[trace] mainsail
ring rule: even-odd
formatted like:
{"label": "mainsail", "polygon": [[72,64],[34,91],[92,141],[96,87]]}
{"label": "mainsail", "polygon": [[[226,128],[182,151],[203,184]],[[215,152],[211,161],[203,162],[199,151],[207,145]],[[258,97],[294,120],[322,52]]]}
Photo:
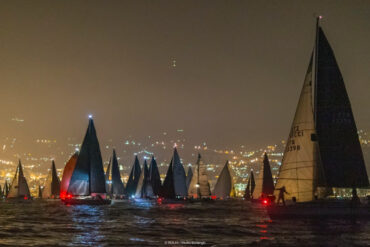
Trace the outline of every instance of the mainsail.
{"label": "mainsail", "polygon": [[363,155],[360,144],[356,126],[350,102],[340,70],[337,63],[332,49],[321,27],[318,27],[317,32],[315,57],[316,67],[315,96],[315,125],[318,138],[318,143],[320,152],[320,156],[325,177],[325,183],[318,185],[332,187],[348,187],[352,188],[369,186],[369,182],[365,166]]}
{"label": "mainsail", "polygon": [[209,181],[208,183],[208,178],[205,167],[200,154],[198,154],[198,158],[196,164],[195,170],[188,188],[188,196],[196,198],[208,197],[211,195]]}
{"label": "mainsail", "polygon": [[186,176],[184,168],[182,164],[176,147],[174,148],[173,161],[173,176],[175,195],[178,197],[186,197],[187,195]]}
{"label": "mainsail", "polygon": [[228,164],[229,164],[228,161],[227,161],[219,176],[215,186],[214,188],[213,195],[217,197],[218,198],[222,198],[224,199],[230,197],[233,188],[233,184],[229,169]]}
{"label": "mainsail", "polygon": [[261,169],[257,180],[255,189],[253,193],[253,198],[258,198],[266,196],[271,195],[274,193],[274,184],[270,166],[267,154],[265,152],[264,156],[262,169]]}
{"label": "mainsail", "polygon": [[5,180],[4,188],[3,189],[3,193],[4,197],[7,197],[9,192],[9,188],[10,190],[7,180]]}
{"label": "mainsail", "polygon": [[187,195],[186,177],[184,168],[181,162],[176,148],[174,148],[174,153],[169,167],[167,173],[165,180],[163,184],[163,190],[162,195],[167,198],[184,197],[188,196]]}
{"label": "mainsail", "polygon": [[173,158],[172,158],[169,166],[167,171],[165,179],[163,183],[161,195],[166,198],[175,198],[174,182],[173,169]]}
{"label": "mainsail", "polygon": [[111,171],[112,169],[112,176],[111,174],[112,182],[112,194],[115,195],[124,195],[124,185],[121,179],[121,176],[118,164],[118,162],[115,150],[113,148],[113,153],[112,166]]}
{"label": "mainsail", "polygon": [[[311,57],[310,61],[297,107],[286,145],[283,157],[282,164],[280,168],[279,175],[276,186],[276,188],[280,188],[284,186],[287,192],[286,198],[289,199],[295,197],[297,201],[301,202],[313,200],[314,193],[315,191],[314,184],[316,184],[315,177],[315,170],[318,169],[317,165],[315,152],[316,148],[316,142],[314,141],[315,131],[312,102],[312,62],[313,58]],[[279,191],[275,191],[276,198],[278,197]]]}
{"label": "mainsail", "polygon": [[43,190],[40,184],[38,187],[38,198],[43,198],[43,194],[42,196],[43,193]]}
{"label": "mainsail", "polygon": [[140,164],[137,156],[135,156],[135,160],[129,177],[128,181],[126,185],[126,195],[130,197],[135,195],[141,172]]}
{"label": "mainsail", "polygon": [[68,188],[69,186],[70,180],[72,176],[73,172],[75,168],[78,156],[78,152],[75,152],[68,161],[65,166],[63,173],[62,179],[60,185],[60,198],[63,199],[66,197]]}
{"label": "mainsail", "polygon": [[28,185],[23,173],[22,165],[20,159],[17,167],[15,175],[11,184],[9,192],[7,196],[7,198],[14,198],[23,197],[28,198],[30,197],[30,193]]}
{"label": "mainsail", "polygon": [[252,196],[255,189],[256,185],[254,177],[254,174],[252,170],[251,172],[250,180],[251,182],[251,188],[250,192],[251,196]]}
{"label": "mainsail", "polygon": [[96,132],[93,121],[90,117],[88,128],[84,139],[81,148],[76,164],[75,168],[73,172],[67,192],[73,196],[87,196],[93,194],[106,194],[105,181],[105,177],[100,149],[98,140],[96,134]]}
{"label": "mainsail", "polygon": [[60,191],[60,181],[56,170],[55,163],[56,162],[52,161],[52,165],[47,178],[46,183],[42,191],[42,198],[55,198],[59,197]]}
{"label": "mainsail", "polygon": [[152,197],[154,196],[152,187],[150,181],[149,171],[146,160],[145,159],[143,167],[139,180],[137,188],[135,195],[136,198],[143,198]]}
{"label": "mainsail", "polygon": [[149,179],[152,186],[153,191],[154,195],[158,196],[160,194],[161,188],[161,180],[160,175],[157,164],[153,155],[150,165],[149,170],[149,174],[150,178]]}
{"label": "mainsail", "polygon": [[190,182],[192,181],[193,173],[191,166],[188,167],[188,172],[186,178],[186,185],[189,190],[189,188]]}

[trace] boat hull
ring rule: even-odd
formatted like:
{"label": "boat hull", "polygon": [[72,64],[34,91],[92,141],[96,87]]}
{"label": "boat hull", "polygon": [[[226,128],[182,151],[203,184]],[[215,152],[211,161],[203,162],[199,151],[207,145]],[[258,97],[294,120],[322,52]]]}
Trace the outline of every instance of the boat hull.
{"label": "boat hull", "polygon": [[370,205],[359,205],[343,204],[339,203],[335,204],[315,203],[304,203],[300,204],[282,206],[274,205],[267,206],[267,210],[269,215],[271,219],[370,219]]}
{"label": "boat hull", "polygon": [[67,198],[63,200],[62,200],[64,204],[69,205],[109,205],[111,204],[111,200],[109,199],[89,199],[71,198]]}

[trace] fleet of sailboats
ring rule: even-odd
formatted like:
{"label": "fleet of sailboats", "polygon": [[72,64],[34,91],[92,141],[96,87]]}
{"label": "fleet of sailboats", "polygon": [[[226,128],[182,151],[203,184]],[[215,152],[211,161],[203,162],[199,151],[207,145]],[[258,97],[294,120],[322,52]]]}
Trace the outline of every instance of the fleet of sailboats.
{"label": "fleet of sailboats", "polygon": [[[293,120],[287,140],[280,169],[275,186],[267,153],[263,157],[263,163],[256,180],[252,170],[244,194],[244,199],[254,202],[269,199],[268,211],[271,217],[311,217],[327,215],[332,216],[369,215],[369,209],[358,205],[358,201],[352,200],[350,204],[339,204],[335,201],[321,200],[328,197],[333,188],[352,188],[354,199],[357,195],[356,189],[370,186],[350,102],[340,70],[331,47],[320,25],[317,18],[315,46],[311,55]],[[112,199],[152,199],[163,198],[168,200],[205,199],[230,199],[236,195],[228,160],[221,171],[212,192],[205,166],[199,153],[194,167],[189,166],[187,175],[176,147],[173,151],[173,155],[164,180],[162,183],[156,160],[152,156],[149,167],[145,158],[142,169],[136,155],[126,186],[123,183],[116,153],[114,149],[106,171],[104,169],[98,140],[93,120],[90,117],[87,130],[81,146],[81,150],[72,155],[66,164],[60,182],[54,161],[53,161],[44,185],[38,188],[39,199],[60,199],[67,204],[110,204]],[[0,198],[4,197],[10,200],[31,200],[30,192],[20,159],[10,186],[6,180],[3,189],[0,188]],[[287,207],[274,204],[275,198],[284,195],[280,191],[286,191]]]}

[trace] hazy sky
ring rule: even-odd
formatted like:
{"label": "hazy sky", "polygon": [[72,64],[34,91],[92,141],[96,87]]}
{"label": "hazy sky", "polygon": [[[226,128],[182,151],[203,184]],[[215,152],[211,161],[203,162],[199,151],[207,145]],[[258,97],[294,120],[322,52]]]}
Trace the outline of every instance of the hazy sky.
{"label": "hazy sky", "polygon": [[[315,14],[323,14],[322,26],[333,48],[347,87],[358,127],[370,130],[370,1],[172,1],[0,1],[0,116],[1,136],[12,135],[14,121],[10,120],[15,117],[25,119],[21,138],[64,138],[71,136],[82,137],[87,127],[87,114],[93,113],[99,137],[116,139],[130,135],[141,137],[184,128],[188,141],[206,140],[210,143],[221,146],[245,144],[253,146],[276,142],[287,137],[314,42]],[[171,66],[175,59],[177,67]]]}

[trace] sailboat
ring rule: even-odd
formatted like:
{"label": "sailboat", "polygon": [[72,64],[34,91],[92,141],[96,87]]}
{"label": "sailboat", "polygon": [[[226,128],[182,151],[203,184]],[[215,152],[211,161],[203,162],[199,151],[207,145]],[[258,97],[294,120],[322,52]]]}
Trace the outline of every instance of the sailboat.
{"label": "sailboat", "polygon": [[105,178],[101,154],[95,128],[94,126],[93,119],[90,117],[87,131],[82,144],[80,152],[77,159],[75,168],[72,174],[68,188],[66,198],[62,200],[67,204],[91,204],[93,205],[110,204],[112,201],[106,198]]}
{"label": "sailboat", "polygon": [[255,183],[253,171],[251,171],[250,176],[248,180],[248,182],[245,190],[244,199],[249,200],[253,199],[253,193],[256,185]]}
{"label": "sailboat", "polygon": [[38,198],[41,199],[43,198],[43,194],[42,196],[43,192],[43,189],[41,185],[39,185],[38,188]]}
{"label": "sailboat", "polygon": [[159,196],[161,191],[162,186],[161,181],[160,175],[156,161],[153,155],[149,168],[149,178],[153,191],[154,196]]}
{"label": "sailboat", "polygon": [[128,198],[134,198],[135,196],[136,191],[140,176],[142,171],[141,170],[139,161],[137,156],[135,156],[135,160],[129,176],[128,183],[127,181],[125,193]]}
{"label": "sailboat", "polygon": [[232,178],[230,174],[229,167],[229,162],[227,161],[220,174],[217,181],[212,194],[213,198],[222,199],[226,199],[230,198],[233,192],[233,183]]}
{"label": "sailboat", "polygon": [[72,175],[75,168],[78,156],[78,152],[75,152],[70,158],[66,164],[64,169],[63,172],[62,179],[60,185],[60,197],[61,199],[65,199],[67,195],[67,191],[69,186]]}
{"label": "sailboat", "polygon": [[55,163],[56,162],[52,161],[52,165],[49,173],[44,187],[42,191],[42,198],[47,199],[55,199],[59,198],[60,194],[60,181],[56,170]]}
{"label": "sailboat", "polygon": [[174,153],[165,178],[162,189],[162,197],[166,198],[167,199],[178,199],[182,200],[186,198],[187,196],[186,176],[184,168],[182,164],[176,147],[174,149]]}
{"label": "sailboat", "polygon": [[274,192],[274,184],[268,157],[266,151],[264,154],[263,165],[255,184],[255,188],[252,194],[253,200],[251,201],[256,202],[266,202],[265,199],[274,200],[273,198]]}
{"label": "sailboat", "polygon": [[[309,64],[298,104],[288,139],[279,173],[276,189],[284,187],[288,193],[286,197],[287,201],[287,207],[272,205],[267,208],[271,218],[284,218],[307,217],[311,218],[334,217],[338,218],[347,217],[370,217],[369,207],[363,206],[356,199],[356,188],[369,187],[369,182],[355,122],[349,99],[342,76],[331,47],[319,23],[321,17],[317,18],[315,48]],[[327,192],[334,188],[353,188],[353,201],[343,200],[330,200],[326,198]],[[312,92],[314,88],[314,101],[312,105]]]}
{"label": "sailboat", "polygon": [[8,196],[9,190],[10,189],[8,183],[6,179],[5,181],[3,191],[3,197],[7,198],[6,197]]}
{"label": "sailboat", "polygon": [[188,189],[193,176],[193,172],[191,166],[188,167],[188,172],[186,178],[186,185]]}
{"label": "sailboat", "polygon": [[112,158],[109,162],[106,174],[105,173],[107,194],[113,199],[123,199],[124,195],[124,185],[121,179],[121,176],[118,164],[116,153],[114,148]]}
{"label": "sailboat", "polygon": [[135,198],[139,199],[142,198],[146,198],[146,199],[150,198],[154,198],[154,195],[152,186],[150,181],[149,170],[148,165],[147,167],[147,162],[145,159],[143,167],[139,180],[137,188],[135,195]]}
{"label": "sailboat", "polygon": [[206,170],[205,166],[201,158],[201,154],[198,154],[198,156],[194,173],[193,172],[192,178],[189,184],[188,191],[188,195],[190,198],[199,199],[210,199],[211,195],[210,187]]}
{"label": "sailboat", "polygon": [[25,177],[24,176],[21,162],[20,159],[16,170],[15,175],[11,184],[10,187],[7,197],[7,199],[14,200],[30,200],[31,198],[30,191]]}

